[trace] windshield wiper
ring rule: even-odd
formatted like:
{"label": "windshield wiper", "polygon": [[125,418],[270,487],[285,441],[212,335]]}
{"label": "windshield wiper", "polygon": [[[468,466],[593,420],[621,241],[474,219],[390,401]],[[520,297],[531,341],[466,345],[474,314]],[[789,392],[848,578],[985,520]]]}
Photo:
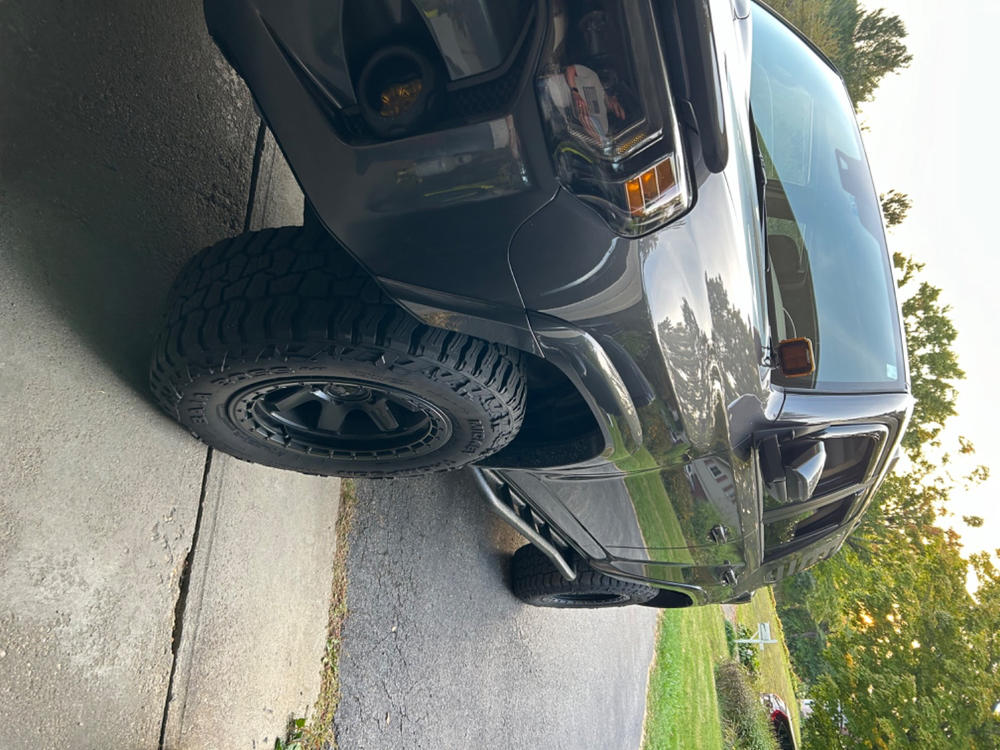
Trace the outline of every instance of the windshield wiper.
{"label": "windshield wiper", "polygon": [[[761,229],[766,241],[766,213],[765,194],[767,179],[764,167],[764,158],[758,137],[758,133],[751,107],[749,107],[749,116],[754,166],[757,188],[757,194],[761,225]],[[768,268],[770,264],[768,255],[765,251],[765,263]]]}
{"label": "windshield wiper", "polygon": [[775,325],[774,292],[771,288],[771,258],[767,248],[767,242],[766,205],[765,201],[767,178],[764,166],[764,157],[751,107],[748,112],[751,135],[751,143],[756,183],[761,235],[764,241],[764,267],[763,274],[767,300],[768,326],[768,341],[762,345],[764,361],[771,365],[776,361],[776,356],[771,343],[777,339],[777,332]]}

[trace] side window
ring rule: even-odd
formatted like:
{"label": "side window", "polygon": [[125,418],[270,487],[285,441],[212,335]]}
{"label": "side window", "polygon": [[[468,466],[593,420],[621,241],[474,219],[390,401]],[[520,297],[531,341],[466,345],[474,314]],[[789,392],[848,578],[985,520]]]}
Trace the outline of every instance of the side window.
{"label": "side window", "polygon": [[781,460],[787,466],[818,442],[822,442],[825,453],[825,462],[814,490],[808,498],[797,501],[781,501],[769,492],[765,494],[763,519],[765,560],[772,559],[788,550],[789,546],[804,539],[836,528],[847,520],[855,504],[866,491],[871,481],[888,434],[885,425],[846,425],[829,427],[822,431],[791,439],[780,444]]}
{"label": "side window", "polygon": [[824,495],[864,481],[873,457],[873,453],[876,447],[876,440],[870,436],[830,437],[823,441],[827,457],[825,466],[816,490],[816,495]]}

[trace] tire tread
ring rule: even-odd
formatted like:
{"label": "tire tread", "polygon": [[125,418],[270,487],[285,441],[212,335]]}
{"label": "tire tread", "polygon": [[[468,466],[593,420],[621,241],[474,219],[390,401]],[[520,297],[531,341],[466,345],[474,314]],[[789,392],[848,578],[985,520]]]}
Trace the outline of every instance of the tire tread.
{"label": "tire tread", "polygon": [[[168,297],[166,322],[156,341],[149,373],[152,392],[163,410],[189,428],[178,408],[187,387],[203,373],[221,373],[241,363],[275,357],[329,354],[336,357],[358,357],[358,348],[373,347],[388,350],[401,366],[404,360],[427,360],[424,376],[446,382],[458,393],[486,392],[481,399],[488,409],[493,439],[475,459],[497,452],[513,438],[524,418],[525,396],[522,356],[516,349],[423,324],[388,297],[369,274],[353,260],[333,238],[321,231],[296,226],[248,233],[217,243],[194,256],[180,273]],[[411,472],[337,471],[342,476],[381,476],[454,470],[469,462],[446,461]]]}
{"label": "tire tread", "polygon": [[[642,583],[627,581],[611,577],[593,569],[577,557],[577,578],[572,581],[567,581],[544,554],[531,543],[518,548],[511,561],[512,588],[516,596],[529,604],[540,606],[575,608],[601,608],[643,603],[655,597],[658,589]],[[624,601],[612,603],[596,603],[580,602],[556,604],[546,600],[550,597],[566,594],[578,594],[583,593],[603,593],[620,595],[628,598]]]}

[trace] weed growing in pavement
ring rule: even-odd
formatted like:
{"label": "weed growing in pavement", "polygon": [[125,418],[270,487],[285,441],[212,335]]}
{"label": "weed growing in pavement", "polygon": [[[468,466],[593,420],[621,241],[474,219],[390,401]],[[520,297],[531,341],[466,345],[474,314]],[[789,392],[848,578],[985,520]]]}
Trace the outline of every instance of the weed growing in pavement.
{"label": "weed growing in pavement", "polygon": [[286,736],[284,740],[280,738],[276,738],[274,750],[302,750],[302,746],[301,741],[306,720],[305,718],[299,718],[297,719],[290,719],[286,731]]}
{"label": "weed growing in pavement", "polygon": [[353,480],[343,479],[341,487],[341,496],[336,528],[336,550],[333,567],[333,575],[326,650],[322,660],[321,687],[311,720],[303,727],[299,746],[286,750],[337,750],[334,723],[334,719],[340,700],[339,669],[339,658],[343,624],[347,615],[347,558],[349,547],[348,538],[353,522],[357,499]]}

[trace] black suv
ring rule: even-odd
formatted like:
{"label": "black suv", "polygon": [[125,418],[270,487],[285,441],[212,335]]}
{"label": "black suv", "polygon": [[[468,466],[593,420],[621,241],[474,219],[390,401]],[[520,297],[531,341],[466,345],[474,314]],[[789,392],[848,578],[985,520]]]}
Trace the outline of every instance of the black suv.
{"label": "black suv", "polygon": [[152,388],[165,409],[202,440],[239,458],[315,474],[384,477],[471,466],[492,504],[532,542],[513,559],[513,586],[526,602],[582,608],[637,603],[663,607],[747,599],[750,592],[834,553],[855,525],[890,465],[911,410],[904,341],[879,206],[850,101],[835,69],[810,43],[764,5],[738,0],[295,0],[205,0],[208,25],[217,43],[246,82],[307,196],[306,225],[243,235],[207,249],[192,260],[175,285],[151,369]]}

